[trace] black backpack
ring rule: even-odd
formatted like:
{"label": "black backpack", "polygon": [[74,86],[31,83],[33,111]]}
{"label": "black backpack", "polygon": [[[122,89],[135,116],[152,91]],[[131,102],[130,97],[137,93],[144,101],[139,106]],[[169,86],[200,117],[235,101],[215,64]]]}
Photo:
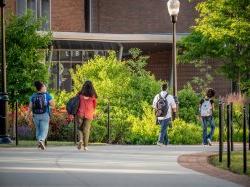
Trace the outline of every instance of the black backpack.
{"label": "black backpack", "polygon": [[72,115],[76,115],[80,104],[80,97],[81,96],[77,95],[76,96],[72,98],[68,101],[66,105],[66,109],[68,113],[68,114]]}
{"label": "black backpack", "polygon": [[45,94],[43,93],[36,93],[32,98],[32,112],[35,114],[43,114],[47,112],[47,107],[48,107]]}
{"label": "black backpack", "polygon": [[164,98],[160,95],[162,94],[159,94],[159,98],[156,104],[156,117],[165,117],[167,115],[169,107],[167,99],[168,95],[167,93],[166,96]]}

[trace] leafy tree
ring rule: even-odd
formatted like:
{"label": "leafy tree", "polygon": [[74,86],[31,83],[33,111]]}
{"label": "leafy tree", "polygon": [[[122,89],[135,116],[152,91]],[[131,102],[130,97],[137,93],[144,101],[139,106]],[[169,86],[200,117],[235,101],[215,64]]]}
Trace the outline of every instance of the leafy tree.
{"label": "leafy tree", "polygon": [[181,41],[179,45],[181,49],[180,61],[185,62],[195,62],[211,58],[215,58],[224,63],[221,68],[221,72],[228,78],[238,83],[238,91],[242,90],[249,92],[250,88],[250,48],[250,7],[249,0],[205,0],[205,1],[198,3],[196,7],[199,13],[199,17],[196,21],[196,26],[193,27],[192,33]]}
{"label": "leafy tree", "polygon": [[48,68],[44,61],[45,53],[42,49],[46,49],[51,42],[52,37],[51,33],[45,34],[40,34],[37,32],[41,27],[45,20],[41,18],[35,18],[32,13],[33,12],[28,11],[25,15],[21,16],[11,16],[7,24],[6,29],[6,43],[7,75],[7,87],[9,94],[11,103],[15,102],[17,98],[21,103],[26,103],[29,97],[32,93],[34,88],[33,84],[35,80],[39,80],[47,82],[49,77]]}

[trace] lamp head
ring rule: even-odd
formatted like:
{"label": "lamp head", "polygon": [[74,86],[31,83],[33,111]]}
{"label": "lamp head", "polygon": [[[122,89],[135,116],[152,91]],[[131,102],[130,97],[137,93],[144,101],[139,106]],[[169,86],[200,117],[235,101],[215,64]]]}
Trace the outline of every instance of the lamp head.
{"label": "lamp head", "polygon": [[180,4],[179,0],[169,0],[167,3],[168,11],[171,17],[172,16],[178,16],[180,5]]}

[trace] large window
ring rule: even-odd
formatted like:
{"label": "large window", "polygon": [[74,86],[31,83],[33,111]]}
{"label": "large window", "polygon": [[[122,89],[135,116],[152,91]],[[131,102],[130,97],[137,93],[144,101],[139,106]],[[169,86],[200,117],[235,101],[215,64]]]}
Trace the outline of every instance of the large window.
{"label": "large window", "polygon": [[50,26],[51,20],[51,0],[17,0],[16,3],[16,11],[17,15],[22,15],[29,9],[33,11],[35,17],[37,18],[41,17],[45,17],[46,19],[46,23],[42,26],[42,30],[48,30],[52,27]]}
{"label": "large window", "polygon": [[78,65],[82,65],[87,61],[92,58],[96,55],[105,56],[107,56],[108,52],[107,50],[54,50],[53,53],[52,58],[52,62],[50,70],[50,82],[49,87],[53,89],[71,91],[73,86],[71,77],[70,73],[70,69],[76,69],[77,64]]}

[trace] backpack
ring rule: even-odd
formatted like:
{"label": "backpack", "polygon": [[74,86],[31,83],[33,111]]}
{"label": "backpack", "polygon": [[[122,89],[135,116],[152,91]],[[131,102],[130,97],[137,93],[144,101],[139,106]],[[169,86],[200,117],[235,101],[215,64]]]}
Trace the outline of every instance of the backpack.
{"label": "backpack", "polygon": [[201,105],[200,110],[201,116],[205,117],[213,115],[212,114],[212,105],[210,99],[206,100],[205,98],[203,102]]}
{"label": "backpack", "polygon": [[77,95],[76,96],[72,98],[68,101],[66,105],[66,109],[68,113],[68,114],[72,115],[76,115],[80,104],[80,97],[81,96]]}
{"label": "backpack", "polygon": [[43,114],[47,112],[47,107],[48,107],[46,99],[46,94],[42,93],[36,93],[32,98],[32,112],[35,114]]}
{"label": "backpack", "polygon": [[164,98],[160,95],[162,94],[159,94],[159,98],[156,104],[156,117],[165,117],[167,115],[169,107],[167,99],[168,95],[168,93]]}

